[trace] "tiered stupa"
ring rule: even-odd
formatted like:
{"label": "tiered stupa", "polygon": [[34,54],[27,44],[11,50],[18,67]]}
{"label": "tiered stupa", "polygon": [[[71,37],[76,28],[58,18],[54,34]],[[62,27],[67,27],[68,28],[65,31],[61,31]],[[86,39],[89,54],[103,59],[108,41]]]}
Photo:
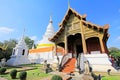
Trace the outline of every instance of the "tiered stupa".
{"label": "tiered stupa", "polygon": [[18,43],[14,49],[13,47],[13,51],[11,57],[7,62],[7,65],[14,66],[24,64],[30,64],[30,62],[28,58],[28,48],[26,44],[24,38],[24,34],[23,36]]}
{"label": "tiered stupa", "polygon": [[[40,40],[36,48],[37,49],[33,49],[29,50],[29,59],[30,59],[32,63],[43,63],[46,59],[47,61],[47,62],[51,64],[52,63],[55,61],[56,61],[55,46],[55,44],[53,42],[49,41],[49,37],[50,39],[54,34],[54,29],[52,24],[53,22],[52,23],[52,19],[50,16],[50,20],[45,33],[42,39],[43,40]],[[58,53],[63,53],[64,52],[63,48],[59,47],[56,49]]]}
{"label": "tiered stupa", "polygon": [[54,29],[52,23],[52,17],[50,15],[50,20],[45,33],[42,40],[40,40],[37,46],[37,49],[40,48],[48,46],[54,46],[54,43],[48,40],[50,38],[54,35]]}

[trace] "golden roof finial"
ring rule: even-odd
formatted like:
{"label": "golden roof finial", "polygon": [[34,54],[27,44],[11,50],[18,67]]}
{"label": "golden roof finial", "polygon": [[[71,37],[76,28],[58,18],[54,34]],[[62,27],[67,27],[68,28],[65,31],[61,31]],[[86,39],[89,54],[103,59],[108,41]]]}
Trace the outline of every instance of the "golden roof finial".
{"label": "golden roof finial", "polygon": [[70,0],[68,0],[68,10],[70,7]]}
{"label": "golden roof finial", "polygon": [[23,40],[25,37],[25,32],[26,30],[24,26],[22,35],[21,39]]}
{"label": "golden roof finial", "polygon": [[50,23],[52,23],[52,13],[50,16]]}

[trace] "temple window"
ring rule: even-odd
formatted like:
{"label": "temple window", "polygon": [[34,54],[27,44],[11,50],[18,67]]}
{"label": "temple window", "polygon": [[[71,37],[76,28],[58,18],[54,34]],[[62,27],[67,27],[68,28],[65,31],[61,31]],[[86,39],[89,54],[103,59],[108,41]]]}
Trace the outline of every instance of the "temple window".
{"label": "temple window", "polygon": [[23,56],[25,52],[25,49],[23,49],[22,54]]}

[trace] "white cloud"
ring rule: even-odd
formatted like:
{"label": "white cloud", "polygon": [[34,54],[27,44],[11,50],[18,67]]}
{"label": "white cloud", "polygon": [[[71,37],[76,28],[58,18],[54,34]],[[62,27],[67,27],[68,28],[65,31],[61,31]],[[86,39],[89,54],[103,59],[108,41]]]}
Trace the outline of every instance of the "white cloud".
{"label": "white cloud", "polygon": [[8,34],[14,31],[14,29],[6,27],[0,27],[0,33],[3,34]]}
{"label": "white cloud", "polygon": [[119,38],[118,36],[116,40],[119,41],[120,39],[120,35]]}
{"label": "white cloud", "polygon": [[35,41],[37,40],[37,36],[31,36],[30,38]]}

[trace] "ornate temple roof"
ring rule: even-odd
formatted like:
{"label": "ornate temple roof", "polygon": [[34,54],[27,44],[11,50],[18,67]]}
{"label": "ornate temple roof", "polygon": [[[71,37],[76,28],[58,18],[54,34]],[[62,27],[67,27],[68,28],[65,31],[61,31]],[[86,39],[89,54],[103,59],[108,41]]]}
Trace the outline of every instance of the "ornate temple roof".
{"label": "ornate temple roof", "polygon": [[63,32],[65,28],[64,28],[66,23],[67,23],[68,20],[71,14],[74,14],[77,18],[81,20],[84,25],[89,25],[91,28],[96,29],[99,31],[103,31],[106,35],[107,33],[107,37],[109,37],[108,31],[109,25],[107,24],[103,26],[99,26],[90,22],[86,21],[86,14],[82,15],[81,15],[74,10],[75,9],[69,8],[68,9],[62,21],[59,25],[60,28],[59,29],[52,38],[49,39],[49,40],[54,42],[56,38],[57,40],[58,36],[62,33],[62,30]]}
{"label": "ornate temple roof", "polygon": [[66,13],[62,21],[59,25],[60,27],[64,25],[67,21],[69,18],[71,14],[73,14],[79,18],[79,19],[86,20],[86,16],[88,16],[86,14],[82,15],[81,15],[74,10],[75,9],[69,8]]}
{"label": "ornate temple roof", "polygon": [[15,49],[22,48],[26,48],[24,49],[28,48],[25,42],[24,35],[23,35],[16,46]]}

